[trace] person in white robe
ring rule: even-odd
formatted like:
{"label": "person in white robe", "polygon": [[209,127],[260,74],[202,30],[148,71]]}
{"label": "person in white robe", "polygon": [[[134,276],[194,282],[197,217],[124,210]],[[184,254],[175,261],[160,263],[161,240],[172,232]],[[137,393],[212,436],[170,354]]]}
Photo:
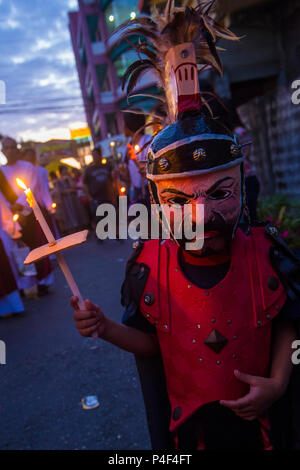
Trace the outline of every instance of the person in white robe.
{"label": "person in white robe", "polygon": [[[48,204],[46,192],[44,189],[44,184],[39,175],[35,166],[28,162],[22,160],[22,155],[15,140],[9,137],[4,137],[2,141],[2,150],[9,163],[1,168],[10,186],[18,198],[16,203],[24,208],[21,212],[21,216],[22,234],[24,242],[32,249],[36,248],[45,243],[45,238],[35,220],[31,210],[28,205],[24,191],[17,184],[16,179],[19,178],[24,182],[26,186],[31,188],[38,202],[42,204],[41,210],[44,207],[43,200]],[[46,258],[36,263],[36,267],[38,275],[38,290],[41,295],[47,293],[48,287],[53,284],[54,278],[49,258]]]}

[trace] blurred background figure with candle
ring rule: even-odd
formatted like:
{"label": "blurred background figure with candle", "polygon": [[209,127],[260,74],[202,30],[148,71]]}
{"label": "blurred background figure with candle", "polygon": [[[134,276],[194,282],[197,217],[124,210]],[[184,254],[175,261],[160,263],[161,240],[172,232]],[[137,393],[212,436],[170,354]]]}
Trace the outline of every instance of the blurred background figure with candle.
{"label": "blurred background figure with candle", "polygon": [[83,186],[86,194],[88,195],[91,207],[93,229],[95,229],[98,220],[96,216],[96,209],[100,204],[107,203],[115,204],[116,200],[116,189],[113,175],[114,169],[110,159],[102,157],[102,152],[100,147],[95,147],[92,152],[93,162],[85,169],[83,177]]}
{"label": "blurred background figure with candle", "polygon": [[[26,197],[23,190],[16,184],[16,178],[21,178],[25,185],[29,188],[35,189],[39,187],[40,180],[35,167],[27,161],[22,160],[22,154],[15,140],[9,137],[5,137],[2,142],[2,151],[7,159],[7,164],[2,169],[8,184],[13,192],[15,193],[17,198],[16,202],[17,206],[16,208],[20,215],[19,222],[22,229],[22,241],[32,250],[48,242],[47,241],[42,231],[26,201]],[[52,284],[54,279],[51,264],[48,257],[35,264],[37,273],[38,291],[39,295],[44,295],[48,293],[48,287]],[[45,197],[42,190],[40,197]],[[43,206],[42,210],[47,211]]]}

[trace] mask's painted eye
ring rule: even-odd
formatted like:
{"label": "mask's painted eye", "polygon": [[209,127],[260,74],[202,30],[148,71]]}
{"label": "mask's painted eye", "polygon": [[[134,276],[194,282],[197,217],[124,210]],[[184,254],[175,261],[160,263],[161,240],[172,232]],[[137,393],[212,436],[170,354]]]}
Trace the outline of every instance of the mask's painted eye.
{"label": "mask's painted eye", "polygon": [[209,197],[209,199],[216,200],[222,200],[226,199],[231,196],[232,192],[228,190],[221,190],[219,189],[212,193]]}

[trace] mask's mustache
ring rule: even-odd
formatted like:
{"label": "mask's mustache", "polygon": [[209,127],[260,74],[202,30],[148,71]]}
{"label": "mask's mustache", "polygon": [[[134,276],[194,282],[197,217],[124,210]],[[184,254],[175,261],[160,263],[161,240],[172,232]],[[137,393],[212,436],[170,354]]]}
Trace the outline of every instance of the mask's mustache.
{"label": "mask's mustache", "polygon": [[[223,217],[219,214],[215,213],[213,217],[207,222],[204,225],[204,232],[210,232],[217,231],[223,234],[224,233],[228,232],[229,222],[227,223]],[[196,231],[197,225],[194,221],[192,224],[192,228],[195,233]]]}

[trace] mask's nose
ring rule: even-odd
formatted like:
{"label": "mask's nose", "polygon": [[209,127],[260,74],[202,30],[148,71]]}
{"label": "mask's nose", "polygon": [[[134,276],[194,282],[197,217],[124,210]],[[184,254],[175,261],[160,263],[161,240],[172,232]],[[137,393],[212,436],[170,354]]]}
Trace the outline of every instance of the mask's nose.
{"label": "mask's nose", "polygon": [[199,227],[200,224],[205,224],[205,211],[206,209],[205,198],[201,197],[200,196],[197,200],[193,201],[190,208],[191,212],[191,217],[192,227],[193,231],[195,231],[197,226]]}

